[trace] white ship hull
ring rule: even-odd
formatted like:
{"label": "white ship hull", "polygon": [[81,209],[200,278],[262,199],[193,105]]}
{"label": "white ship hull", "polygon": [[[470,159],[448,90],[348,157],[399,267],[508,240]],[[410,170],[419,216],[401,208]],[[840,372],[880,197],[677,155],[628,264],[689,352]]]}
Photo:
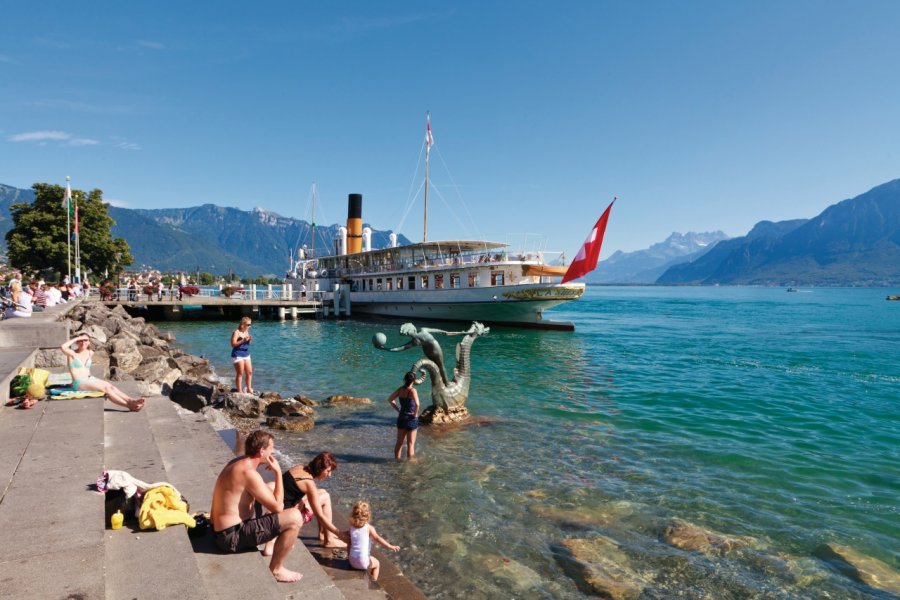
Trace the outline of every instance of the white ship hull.
{"label": "white ship hull", "polygon": [[523,285],[476,289],[375,292],[350,292],[352,312],[400,318],[458,321],[478,321],[484,323],[550,329],[572,330],[575,326],[569,322],[548,320],[543,311],[581,296],[584,290],[583,284],[554,285],[550,284],[521,284]]}

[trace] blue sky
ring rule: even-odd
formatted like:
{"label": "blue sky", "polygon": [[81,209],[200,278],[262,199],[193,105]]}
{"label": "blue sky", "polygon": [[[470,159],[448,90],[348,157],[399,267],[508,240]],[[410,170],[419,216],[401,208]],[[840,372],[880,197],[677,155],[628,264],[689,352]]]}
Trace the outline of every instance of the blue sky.
{"label": "blue sky", "polygon": [[900,1],[588,2],[95,2],[6,2],[0,10],[0,183],[26,188],[35,182],[71,183],[81,189],[101,188],[113,203],[134,208],[182,207],[210,203],[248,209],[258,206],[289,216],[309,219],[309,189],[314,180],[319,188],[318,223],[343,222],[348,192],[363,193],[363,219],[381,229],[398,229],[414,241],[422,238],[421,196],[406,210],[424,175],[421,163],[426,111],[430,111],[436,145],[432,152],[428,239],[485,237],[509,242],[544,235],[544,249],[573,255],[613,195],[617,197],[602,255],[645,248],[674,232],[721,230],[743,236],[757,221],[812,217],[828,206],[900,175]]}

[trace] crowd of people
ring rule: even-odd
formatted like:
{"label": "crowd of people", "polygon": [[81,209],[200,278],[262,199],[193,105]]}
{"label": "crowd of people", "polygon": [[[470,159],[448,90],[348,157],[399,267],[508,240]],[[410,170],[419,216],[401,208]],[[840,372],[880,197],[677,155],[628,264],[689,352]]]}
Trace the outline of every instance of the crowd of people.
{"label": "crowd of people", "polygon": [[20,273],[14,271],[0,287],[0,295],[3,299],[4,309],[3,318],[24,318],[31,317],[34,312],[40,312],[47,308],[66,303],[70,300],[88,294],[91,286],[86,278],[80,283],[72,283],[66,275],[60,283],[47,283],[42,278],[36,277],[25,283]]}

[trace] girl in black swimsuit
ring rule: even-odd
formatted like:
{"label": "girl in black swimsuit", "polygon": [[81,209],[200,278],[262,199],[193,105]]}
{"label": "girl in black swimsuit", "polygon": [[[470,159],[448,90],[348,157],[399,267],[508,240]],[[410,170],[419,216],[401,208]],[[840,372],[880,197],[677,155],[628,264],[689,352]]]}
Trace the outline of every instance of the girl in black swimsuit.
{"label": "girl in black swimsuit", "polygon": [[415,457],[415,443],[419,424],[418,415],[420,406],[417,392],[415,388],[416,378],[415,373],[409,372],[404,375],[404,385],[395,390],[387,400],[398,413],[397,424],[397,436],[394,451],[395,459],[399,460],[404,442],[407,446],[407,455],[410,460]]}

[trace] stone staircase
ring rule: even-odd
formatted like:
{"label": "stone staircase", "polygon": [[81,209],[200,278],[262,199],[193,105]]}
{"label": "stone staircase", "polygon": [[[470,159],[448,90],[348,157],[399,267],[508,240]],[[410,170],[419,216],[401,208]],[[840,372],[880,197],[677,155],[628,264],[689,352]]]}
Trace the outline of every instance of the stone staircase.
{"label": "stone staircase", "polygon": [[[90,489],[104,468],[123,470],[146,482],[167,481],[176,487],[191,504],[191,511],[208,511],[213,486],[220,469],[235,455],[203,416],[183,411],[165,397],[149,397],[144,410],[133,414],[100,398],[39,401],[30,411],[0,406],[0,537],[5,551],[0,556],[0,598],[50,598],[86,600],[148,598],[211,599],[247,597],[281,599],[301,598],[364,600],[423,597],[389,561],[382,561],[387,587],[374,586],[361,571],[351,571],[334,559],[322,566],[301,541],[315,549],[316,539],[299,539],[286,564],[305,576],[299,583],[278,584],[268,571],[268,560],[255,551],[226,556],[215,550],[210,537],[193,540],[179,524],[160,531],[141,531],[129,520],[121,530],[105,529],[105,496]],[[9,380],[20,366],[33,366],[36,347],[0,350],[0,374],[9,374],[1,383],[3,393],[8,394]],[[57,346],[68,339],[68,323],[47,321],[47,339],[63,336]],[[130,395],[137,395],[136,383],[127,381],[118,386]],[[36,328],[28,329],[38,339],[45,339]]]}

